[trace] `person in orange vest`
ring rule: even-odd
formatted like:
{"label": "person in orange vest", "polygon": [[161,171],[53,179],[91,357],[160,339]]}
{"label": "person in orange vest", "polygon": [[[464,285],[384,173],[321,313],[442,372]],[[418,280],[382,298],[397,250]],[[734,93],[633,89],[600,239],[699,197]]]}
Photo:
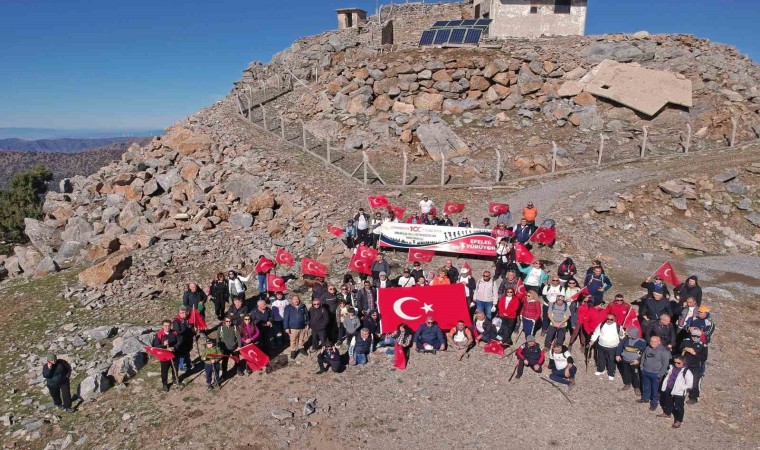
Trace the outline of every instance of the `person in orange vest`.
{"label": "person in orange vest", "polygon": [[535,208],[532,202],[528,202],[525,208],[524,206],[522,213],[524,217],[527,221],[529,225],[534,225],[538,212],[537,208]]}

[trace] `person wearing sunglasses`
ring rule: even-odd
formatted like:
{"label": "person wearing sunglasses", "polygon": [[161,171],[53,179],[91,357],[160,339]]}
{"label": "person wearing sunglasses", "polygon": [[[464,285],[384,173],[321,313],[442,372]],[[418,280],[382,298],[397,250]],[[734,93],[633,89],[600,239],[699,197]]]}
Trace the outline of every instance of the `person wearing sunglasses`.
{"label": "person wearing sunglasses", "polygon": [[615,358],[617,348],[623,336],[621,327],[616,322],[615,316],[611,314],[607,314],[604,322],[596,327],[590,339],[591,346],[598,342],[596,356],[596,370],[595,375],[598,376],[602,375],[606,369],[610,381],[614,380],[616,369]]}
{"label": "person wearing sunglasses", "polygon": [[673,357],[673,364],[669,367],[667,372],[663,378],[661,389],[662,394],[661,399],[662,413],[657,415],[657,417],[669,418],[673,415],[674,421],[671,428],[679,428],[683,422],[685,411],[685,398],[687,391],[691,389],[693,385],[693,375],[685,363],[685,359],[680,355]]}
{"label": "person wearing sunglasses", "polygon": [[[222,370],[222,380],[227,378],[229,359],[229,355],[234,354],[240,345],[241,341],[240,331],[238,329],[233,323],[232,318],[227,317],[223,319],[222,323],[219,328],[217,333],[218,341],[218,345],[221,352],[225,357],[221,360]],[[233,368],[237,368],[238,375],[242,374],[243,370],[243,366],[237,365],[233,362]]]}

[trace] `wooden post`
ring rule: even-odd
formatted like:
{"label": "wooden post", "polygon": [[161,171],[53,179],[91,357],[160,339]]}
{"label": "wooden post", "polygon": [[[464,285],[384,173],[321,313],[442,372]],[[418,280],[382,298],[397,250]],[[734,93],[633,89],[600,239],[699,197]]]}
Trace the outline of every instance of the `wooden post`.
{"label": "wooden post", "polygon": [[265,131],[268,131],[267,125],[266,118],[265,108],[264,108],[263,104],[260,104],[260,109],[262,113],[262,118],[263,126]]}
{"label": "wooden post", "polygon": [[368,184],[368,157],[366,151],[363,151],[363,181],[365,185]]}
{"label": "wooden post", "polygon": [[245,117],[239,95],[236,95],[237,104],[239,109],[239,112],[242,117]]}
{"label": "wooden post", "polygon": [[285,128],[284,117],[282,113],[279,113],[280,122],[281,132],[281,136],[282,140],[285,140]]}
{"label": "wooden post", "polygon": [[688,154],[690,146],[692,135],[692,130],[691,125],[687,123],[686,128],[687,126],[687,134],[685,143],[684,148],[684,152]]}
{"label": "wooden post", "polygon": [[403,154],[403,162],[404,160],[402,175],[402,185],[406,185],[407,183],[407,174],[408,156],[406,151],[404,151]]}
{"label": "wooden post", "polygon": [[300,121],[300,122],[302,126],[302,135],[303,147],[304,149],[308,149],[307,146],[306,136],[306,132],[305,125],[303,121]]}
{"label": "wooden post", "polygon": [[600,142],[597,166],[601,166],[603,152],[604,146],[604,134],[600,132]]}
{"label": "wooden post", "polygon": [[738,122],[736,118],[737,117],[732,117],[731,120],[732,125],[732,129],[730,141],[730,147],[734,147],[735,143],[736,134]]}
{"label": "wooden post", "polygon": [[556,170],[556,164],[557,152],[558,148],[555,142],[553,140],[552,142],[552,172],[553,174]]}
{"label": "wooden post", "polygon": [[445,156],[442,151],[441,154],[441,167],[440,184],[441,186],[445,185],[445,165],[446,159],[445,161]]}
{"label": "wooden post", "polygon": [[328,137],[326,140],[326,151],[328,165],[332,163],[331,157],[330,140]]}
{"label": "wooden post", "polygon": [[250,84],[247,85],[248,91],[248,104],[249,104],[251,109],[252,109],[253,103],[254,94],[253,96],[253,90]]}
{"label": "wooden post", "polygon": [[643,137],[642,141],[641,148],[640,158],[644,158],[646,149],[648,134],[648,129],[645,125],[643,128]]}

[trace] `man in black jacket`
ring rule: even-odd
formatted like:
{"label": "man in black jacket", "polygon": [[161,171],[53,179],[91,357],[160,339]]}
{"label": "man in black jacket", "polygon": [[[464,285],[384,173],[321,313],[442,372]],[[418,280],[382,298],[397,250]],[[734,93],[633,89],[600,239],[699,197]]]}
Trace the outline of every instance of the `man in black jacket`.
{"label": "man in black jacket", "polygon": [[363,317],[367,315],[372,310],[377,308],[377,289],[372,286],[369,280],[365,280],[363,289],[359,290],[356,294],[356,297],[358,308],[361,312]]}
{"label": "man in black jacket", "polygon": [[192,364],[190,358],[190,352],[192,348],[195,337],[195,329],[193,325],[189,323],[189,309],[185,306],[181,306],[178,315],[172,322],[171,329],[177,332],[180,339],[179,343],[175,349],[175,353],[178,359],[178,371],[184,371],[188,374],[192,369]]}
{"label": "man in black jacket", "polygon": [[55,405],[58,409],[68,412],[73,412],[71,402],[70,386],[71,368],[67,361],[59,359],[52,353],[46,356],[47,361],[42,372],[43,376],[46,380],[47,387]]}
{"label": "man in black jacket", "polygon": [[671,317],[666,313],[660,314],[660,320],[656,323],[654,323],[650,329],[650,336],[660,336],[661,344],[666,347],[671,351],[676,350],[676,339],[675,330],[671,322]]}
{"label": "man in black jacket", "polygon": [[322,374],[326,372],[331,368],[333,372],[338,373],[342,371],[341,356],[339,351],[330,341],[325,341],[324,346],[320,351],[317,358],[319,369],[318,374]]}
{"label": "man in black jacket", "polygon": [[701,339],[702,335],[702,331],[697,328],[692,328],[688,337],[683,340],[679,349],[685,361],[688,368],[692,373],[693,379],[692,387],[689,391],[689,404],[696,404],[699,400],[701,384],[701,379],[703,374],[706,361],[708,357],[708,347],[703,344]]}
{"label": "man in black jacket", "polygon": [[[162,328],[155,336],[151,344],[152,347],[160,348],[174,352],[180,342],[180,338],[177,332],[171,329],[172,323],[169,319],[162,321]],[[173,360],[160,362],[160,370],[163,389],[165,392],[169,392],[168,376],[170,369],[172,374],[173,382],[175,385],[179,385],[178,380],[178,375],[174,368],[176,358]]]}
{"label": "man in black jacket", "polygon": [[322,306],[320,299],[314,299],[312,302],[312,307],[308,313],[308,325],[312,332],[312,350],[316,351],[320,345],[326,345],[328,328],[331,320],[330,313],[328,309]]}
{"label": "man in black jacket", "polygon": [[205,319],[205,305],[207,297],[203,290],[199,288],[195,282],[189,282],[187,291],[183,294],[183,305],[189,309],[187,310],[197,309]]}

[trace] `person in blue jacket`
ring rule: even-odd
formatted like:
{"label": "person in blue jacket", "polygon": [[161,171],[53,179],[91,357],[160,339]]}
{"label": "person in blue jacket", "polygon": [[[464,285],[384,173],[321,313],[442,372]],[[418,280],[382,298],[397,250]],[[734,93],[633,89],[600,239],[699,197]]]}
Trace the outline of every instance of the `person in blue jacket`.
{"label": "person in blue jacket", "polygon": [[588,288],[589,294],[592,299],[592,304],[595,306],[603,302],[604,293],[608,291],[613,285],[609,277],[605,274],[600,266],[598,266],[593,268],[592,272],[586,275],[584,282],[584,286]]}
{"label": "person in blue jacket", "polygon": [[445,350],[445,340],[441,330],[432,317],[427,317],[425,324],[420,326],[414,335],[413,340],[417,351],[428,351],[433,353]]}

